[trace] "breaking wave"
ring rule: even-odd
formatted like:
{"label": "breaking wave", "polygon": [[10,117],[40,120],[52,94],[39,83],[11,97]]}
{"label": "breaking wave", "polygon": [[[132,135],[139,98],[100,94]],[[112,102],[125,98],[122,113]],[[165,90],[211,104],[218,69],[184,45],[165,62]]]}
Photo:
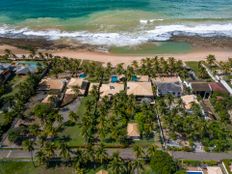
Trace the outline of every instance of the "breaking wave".
{"label": "breaking wave", "polygon": [[96,45],[121,46],[127,46],[136,45],[152,41],[165,41],[169,40],[173,36],[179,36],[177,35],[186,36],[193,36],[208,37],[223,36],[232,38],[232,22],[227,24],[210,24],[206,25],[200,24],[202,25],[167,25],[157,26],[152,30],[140,31],[132,33],[128,32],[108,33],[93,33],[85,31],[76,31],[72,32],[57,30],[39,30],[39,31],[26,28],[17,29],[6,25],[0,27],[0,37],[10,37],[12,38],[17,37],[40,37],[45,38],[51,40],[55,40],[63,38],[67,38],[74,39],[80,42],[85,43]]}

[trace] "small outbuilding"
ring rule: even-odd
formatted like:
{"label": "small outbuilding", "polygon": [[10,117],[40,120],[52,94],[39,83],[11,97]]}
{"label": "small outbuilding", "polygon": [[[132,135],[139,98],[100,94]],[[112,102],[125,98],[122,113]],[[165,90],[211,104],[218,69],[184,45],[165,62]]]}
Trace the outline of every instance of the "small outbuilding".
{"label": "small outbuilding", "polygon": [[104,170],[101,170],[96,173],[97,174],[108,174],[108,171]]}
{"label": "small outbuilding", "polygon": [[197,96],[195,95],[186,95],[181,97],[183,104],[185,108],[185,109],[190,110],[192,107],[193,103],[197,103],[198,104]]}
{"label": "small outbuilding", "polygon": [[138,126],[138,124],[136,123],[128,123],[127,128],[127,136],[130,138],[135,140],[140,139],[140,132]]}

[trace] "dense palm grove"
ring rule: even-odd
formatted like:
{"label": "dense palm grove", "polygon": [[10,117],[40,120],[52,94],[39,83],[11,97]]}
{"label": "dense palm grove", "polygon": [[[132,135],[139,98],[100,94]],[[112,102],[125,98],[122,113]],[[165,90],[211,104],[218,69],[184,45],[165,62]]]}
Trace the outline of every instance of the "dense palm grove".
{"label": "dense palm grove", "polygon": [[[52,55],[39,53],[30,55],[29,56],[43,61],[44,67],[35,75],[30,75],[26,81],[19,84],[19,90],[15,93],[6,97],[0,98],[1,105],[7,108],[3,113],[6,119],[0,128],[1,135],[8,130],[14,119],[19,118],[24,120],[31,119],[36,120],[34,124],[22,126],[9,131],[9,140],[17,144],[22,146],[31,153],[32,160],[35,166],[45,164],[49,166],[55,161],[64,163],[75,168],[75,172],[79,174],[86,173],[93,168],[104,168],[115,174],[136,173],[143,173],[146,166],[150,165],[153,171],[157,173],[169,174],[176,173],[179,167],[175,161],[167,154],[151,144],[137,145],[126,136],[126,127],[129,122],[134,122],[138,123],[142,139],[147,140],[154,138],[154,134],[160,134],[160,125],[158,125],[158,119],[162,120],[163,126],[167,131],[170,137],[175,140],[179,138],[190,142],[190,147],[192,147],[194,141],[202,142],[208,151],[226,151],[232,149],[232,133],[229,126],[230,122],[228,113],[224,111],[232,108],[231,97],[225,97],[219,103],[215,96],[211,99],[215,106],[216,112],[221,112],[221,119],[217,121],[209,121],[205,120],[198,105],[194,105],[191,113],[186,112],[183,107],[182,101],[178,98],[168,95],[164,97],[156,97],[155,103],[151,104],[146,102],[138,103],[133,95],[126,95],[127,85],[127,81],[131,80],[133,75],[147,75],[150,77],[178,75],[183,79],[189,78],[188,71],[184,66],[182,61],[178,61],[173,58],[166,59],[157,57],[144,59],[140,62],[134,61],[130,66],[124,67],[123,63],[114,67],[109,63],[105,66],[98,62],[84,61],[58,57],[53,57]],[[82,113],[74,112],[70,112],[68,121],[64,123],[63,118],[59,113],[59,109],[52,105],[42,104],[38,104],[26,114],[24,111],[29,109],[24,107],[31,96],[35,94],[37,86],[42,77],[45,72],[56,78],[65,73],[69,73],[72,77],[76,77],[79,72],[85,72],[88,76],[89,82],[97,82],[101,84],[109,81],[110,75],[115,74],[124,75],[124,91],[113,96],[100,98],[100,91],[99,86],[94,86],[88,95],[82,103],[85,109]],[[83,137],[85,142],[83,146],[77,147],[70,146],[67,138],[61,135],[64,128],[65,124],[77,124]],[[129,159],[125,160],[117,152],[110,156],[108,152],[111,145],[116,145],[121,148],[128,147],[132,147],[136,156],[136,160]],[[208,78],[205,71],[202,68],[200,73],[202,77]],[[9,53],[3,58],[7,59],[13,53]],[[37,150],[35,155],[36,161],[33,157],[33,151]],[[165,139],[161,139],[161,144],[165,143]],[[155,85],[153,91],[155,93]],[[186,89],[186,93],[190,92]]]}

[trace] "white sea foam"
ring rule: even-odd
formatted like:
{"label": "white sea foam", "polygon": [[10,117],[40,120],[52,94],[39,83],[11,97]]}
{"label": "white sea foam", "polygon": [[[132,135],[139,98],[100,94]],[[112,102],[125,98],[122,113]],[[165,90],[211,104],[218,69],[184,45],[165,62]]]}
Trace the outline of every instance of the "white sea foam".
{"label": "white sea foam", "polygon": [[221,24],[199,25],[192,26],[184,25],[171,25],[157,26],[152,30],[143,31],[131,33],[127,32],[111,33],[92,33],[84,31],[69,32],[65,31],[55,30],[43,30],[39,31],[33,30],[26,28],[16,29],[5,25],[0,28],[0,36],[15,37],[25,37],[25,36],[29,37],[33,36],[46,38],[52,40],[63,38],[69,38],[74,39],[83,43],[98,45],[106,45],[110,46],[114,45],[119,46],[125,46],[136,45],[150,41],[164,41],[168,40],[173,36],[178,35],[191,36],[212,37],[217,36],[221,36],[232,37],[232,23],[227,24]]}
{"label": "white sea foam", "polygon": [[145,20],[147,19],[142,19],[140,20],[140,24],[144,25],[155,22],[156,21],[161,21],[165,20],[160,18],[158,19],[151,19]]}

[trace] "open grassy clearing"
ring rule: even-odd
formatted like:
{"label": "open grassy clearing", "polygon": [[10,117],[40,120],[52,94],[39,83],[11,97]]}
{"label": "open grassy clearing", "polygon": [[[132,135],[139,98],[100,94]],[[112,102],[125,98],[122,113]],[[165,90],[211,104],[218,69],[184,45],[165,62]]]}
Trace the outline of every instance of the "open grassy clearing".
{"label": "open grassy clearing", "polygon": [[[52,163],[50,167],[46,167],[45,165],[34,167],[32,163],[32,162],[13,161],[7,160],[0,160],[0,174],[71,174],[75,173],[75,169],[73,167],[67,166],[60,164],[56,164],[52,165]],[[105,167],[102,166],[101,168],[101,166],[95,169],[89,169],[86,171],[86,174],[94,174],[98,171]]]}
{"label": "open grassy clearing", "polygon": [[6,97],[14,94],[18,91],[18,87],[17,86],[21,83],[25,81],[28,77],[28,75],[22,76],[15,75],[15,76],[10,79],[9,84],[9,85],[11,89],[8,91],[6,91],[8,92],[1,97]]}
{"label": "open grassy clearing", "polygon": [[67,143],[71,146],[75,146],[84,145],[84,139],[82,135],[81,134],[80,129],[78,125],[73,125],[75,126],[69,126],[65,127],[65,128],[61,135],[62,135],[69,138],[71,140]]}
{"label": "open grassy clearing", "polygon": [[0,161],[0,173],[3,174],[52,174],[56,173],[57,174],[61,174],[65,173],[66,174],[70,174],[74,172],[74,169],[63,166],[59,166],[48,168],[44,166],[37,167],[35,168],[32,163],[33,162],[28,162],[10,161]]}

